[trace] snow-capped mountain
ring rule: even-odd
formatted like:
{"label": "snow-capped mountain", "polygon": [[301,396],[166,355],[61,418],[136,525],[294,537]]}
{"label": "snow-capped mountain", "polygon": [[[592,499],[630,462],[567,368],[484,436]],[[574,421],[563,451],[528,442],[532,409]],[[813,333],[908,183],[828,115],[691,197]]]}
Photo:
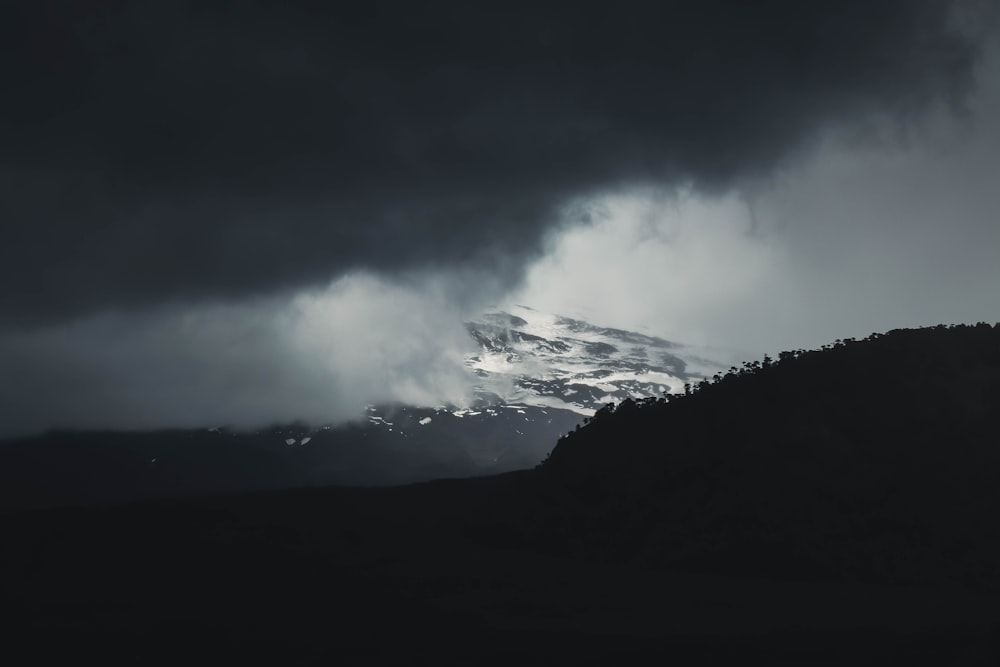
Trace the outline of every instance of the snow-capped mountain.
{"label": "snow-capped mountain", "polygon": [[465,324],[481,351],[466,358],[466,364],[479,378],[477,389],[483,403],[514,404],[571,410],[589,416],[607,403],[681,392],[685,383],[695,382],[723,368],[723,364],[705,359],[705,351],[636,332],[597,326],[578,319],[543,313],[524,306],[514,306],[506,310],[487,313],[477,321]]}
{"label": "snow-capped mountain", "polygon": [[455,406],[370,405],[361,421],[336,425],[286,424],[249,432],[218,428],[146,432],[58,432],[0,444],[0,508],[131,499],[142,497],[173,497],[254,489],[348,484],[379,485],[497,473],[536,466],[562,436],[607,403],[684,391],[682,386],[719,370],[723,365],[707,361],[705,351],[639,333],[597,326],[578,320],[517,306],[491,312],[465,325],[477,348],[464,359],[476,392],[471,405]]}

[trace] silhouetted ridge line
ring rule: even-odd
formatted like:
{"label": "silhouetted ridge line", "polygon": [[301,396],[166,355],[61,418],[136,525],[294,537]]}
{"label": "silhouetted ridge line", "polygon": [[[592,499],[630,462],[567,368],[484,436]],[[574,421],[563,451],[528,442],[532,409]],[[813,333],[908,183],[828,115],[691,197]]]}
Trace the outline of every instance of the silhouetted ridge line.
{"label": "silhouetted ridge line", "polygon": [[562,493],[559,509],[544,528],[553,546],[562,541],[601,558],[634,559],[655,565],[812,578],[851,578],[928,582],[945,581],[1000,588],[1000,487],[995,483],[1000,473],[1000,326],[982,323],[892,331],[860,340],[846,339],[813,351],[798,350],[747,364],[689,388],[687,394],[606,406],[583,427],[561,439],[538,473]]}

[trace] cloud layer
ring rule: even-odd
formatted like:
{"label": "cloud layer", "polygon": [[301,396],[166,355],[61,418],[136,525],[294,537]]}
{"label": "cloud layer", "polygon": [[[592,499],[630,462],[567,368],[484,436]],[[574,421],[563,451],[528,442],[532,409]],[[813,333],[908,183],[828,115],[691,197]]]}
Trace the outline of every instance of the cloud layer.
{"label": "cloud layer", "polygon": [[591,3],[536,2],[516,12],[507,4],[454,2],[322,3],[305,0],[45,2],[7,2],[0,25],[0,57],[6,100],[0,112],[0,197],[5,238],[0,247],[0,327],[57,322],[102,311],[231,299],[323,285],[355,269],[391,273],[435,265],[478,268],[513,284],[568,200],[599,190],[642,182],[692,185],[701,191],[717,191],[767,172],[814,143],[823,129],[887,113],[901,118],[940,98],[959,104],[969,87],[979,45],[969,32],[958,30],[954,8],[973,13],[975,3],[901,0],[806,3],[790,0]]}
{"label": "cloud layer", "polygon": [[543,308],[568,310],[581,316],[623,327],[641,328],[685,342],[712,345],[746,360],[788,349],[813,348],[843,337],[860,337],[894,328],[1000,320],[1000,218],[1000,190],[996,186],[1000,145],[1000,44],[992,42],[976,75],[981,84],[969,101],[967,114],[957,117],[944,109],[929,113],[901,134],[894,123],[872,124],[863,135],[832,132],[806,157],[760,181],[715,198],[671,189],[637,188],[581,199],[567,213],[583,223],[551,236],[546,257],[530,267],[527,280],[516,298]]}
{"label": "cloud layer", "polygon": [[301,419],[317,425],[361,417],[367,404],[403,403],[420,405],[463,404],[471,397],[472,380],[462,357],[473,345],[462,324],[463,313],[439,278],[418,278],[405,285],[384,281],[369,275],[357,275],[338,280],[328,287],[285,298],[231,305],[160,309],[140,315],[103,315],[81,320],[69,326],[0,335],[0,404],[3,408],[0,437],[26,434],[54,427],[134,429],[223,426],[246,428]]}
{"label": "cloud layer", "polygon": [[534,306],[751,355],[899,326],[994,318],[999,311],[995,177],[1000,134],[993,4],[966,0],[844,0],[837,2],[689,0],[605,3],[539,1],[514,12],[508,3],[112,0],[93,2],[16,0],[0,8],[0,74],[6,83],[0,122],[0,436],[58,427],[254,426],[296,419],[325,423],[357,417],[367,402],[461,403],[472,386],[461,360],[470,343],[460,322],[507,296]]}

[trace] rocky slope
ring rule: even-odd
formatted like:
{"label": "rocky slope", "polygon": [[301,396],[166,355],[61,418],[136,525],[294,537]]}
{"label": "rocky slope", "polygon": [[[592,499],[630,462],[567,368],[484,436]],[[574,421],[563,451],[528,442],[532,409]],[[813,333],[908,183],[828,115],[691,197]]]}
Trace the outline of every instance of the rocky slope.
{"label": "rocky slope", "polygon": [[492,312],[467,325],[470,334],[480,345],[480,352],[467,357],[467,365],[480,379],[478,390],[484,401],[500,402],[567,409],[589,416],[608,403],[681,392],[685,383],[696,382],[718,371],[724,364],[705,358],[711,352],[639,333],[594,325],[581,320],[539,312],[523,306],[515,306],[506,311]]}

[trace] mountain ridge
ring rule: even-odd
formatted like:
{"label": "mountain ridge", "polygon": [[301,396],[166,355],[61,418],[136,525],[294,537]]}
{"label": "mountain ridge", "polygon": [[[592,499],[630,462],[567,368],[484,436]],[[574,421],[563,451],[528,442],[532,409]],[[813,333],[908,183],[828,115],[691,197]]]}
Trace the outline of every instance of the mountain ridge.
{"label": "mountain ridge", "polygon": [[510,306],[511,311],[493,310],[476,321],[466,323],[467,329],[481,350],[466,357],[466,365],[483,381],[477,387],[477,394],[500,396],[503,400],[547,407],[562,407],[590,416],[609,402],[644,398],[682,391],[685,383],[698,380],[722,368],[724,364],[704,359],[702,350],[657,337],[610,327],[597,326],[578,319],[540,312],[525,306]]}
{"label": "mountain ridge", "polygon": [[[858,341],[849,338],[813,351],[798,350],[747,364],[692,387],[688,393],[650,401],[627,401],[599,412],[587,425],[561,439],[539,473],[566,493],[562,529],[567,542],[588,543],[603,557],[637,559],[664,566],[714,571],[741,565],[748,572],[771,575],[776,571],[814,578],[842,577],[929,584],[942,578],[1000,590],[1000,532],[994,518],[1000,514],[1000,495],[993,481],[1000,472],[1000,421],[1000,325],[979,324],[890,331]],[[611,517],[644,517],[627,526]],[[865,373],[868,381],[859,385],[851,380]]]}

